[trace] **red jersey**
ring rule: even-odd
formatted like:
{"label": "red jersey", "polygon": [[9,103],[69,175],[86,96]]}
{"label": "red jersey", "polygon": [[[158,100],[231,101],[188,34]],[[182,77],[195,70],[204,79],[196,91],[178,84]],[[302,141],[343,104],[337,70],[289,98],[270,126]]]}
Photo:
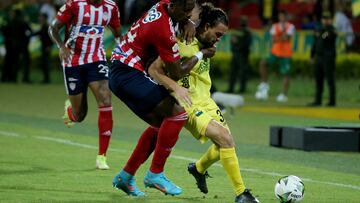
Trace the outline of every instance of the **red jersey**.
{"label": "red jersey", "polygon": [[173,62],[180,59],[179,48],[176,39],[176,31],[177,27],[171,19],[166,10],[167,4],[163,2],[160,2],[152,7],[147,13],[135,23],[132,26],[124,36],[122,40],[113,51],[111,60],[118,60],[127,65],[142,71],[155,59],[159,56],[164,62]]}
{"label": "red jersey", "polygon": [[71,61],[68,63],[62,62],[63,66],[70,67],[101,61],[106,61],[106,56],[103,44],[103,37],[105,29],[105,26],[110,26],[115,29],[120,28],[120,17],[117,5],[112,0],[104,0],[99,4],[92,4],[87,0],[68,0],[59,10],[57,14],[57,19],[66,25],[66,46],[71,50]]}

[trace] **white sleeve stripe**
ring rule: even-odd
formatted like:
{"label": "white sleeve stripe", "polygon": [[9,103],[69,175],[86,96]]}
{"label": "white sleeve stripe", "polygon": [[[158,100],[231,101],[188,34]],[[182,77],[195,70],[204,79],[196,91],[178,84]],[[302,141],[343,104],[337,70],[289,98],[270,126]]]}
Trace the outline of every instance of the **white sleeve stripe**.
{"label": "white sleeve stripe", "polygon": [[82,24],[84,13],[84,9],[85,3],[84,4],[83,2],[78,4],[79,6],[79,11],[77,24],[80,25]]}
{"label": "white sleeve stripe", "polygon": [[138,56],[134,56],[136,57],[132,58],[128,64],[129,66],[133,67],[135,66],[133,65],[142,59]]}

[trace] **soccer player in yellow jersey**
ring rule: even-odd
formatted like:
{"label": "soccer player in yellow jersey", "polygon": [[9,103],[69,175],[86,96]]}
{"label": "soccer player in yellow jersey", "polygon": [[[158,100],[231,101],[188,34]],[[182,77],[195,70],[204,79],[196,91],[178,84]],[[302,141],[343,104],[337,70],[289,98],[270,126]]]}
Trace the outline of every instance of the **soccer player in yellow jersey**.
{"label": "soccer player in yellow jersey", "polygon": [[[238,160],[235,150],[235,143],[228,126],[217,105],[211,98],[210,94],[211,80],[209,73],[210,67],[210,59],[204,57],[205,51],[210,47],[215,47],[216,44],[228,29],[228,19],[224,11],[218,8],[214,8],[211,4],[206,3],[201,5],[200,10],[200,22],[196,30],[196,37],[190,45],[183,42],[179,42],[179,48],[181,57],[184,63],[190,63],[194,64],[189,74],[178,81],[178,84],[189,89],[192,106],[185,105],[185,109],[189,116],[186,127],[196,139],[203,143],[209,138],[214,144],[210,146],[206,153],[195,163],[190,163],[188,167],[189,173],[193,175],[201,192],[208,193],[206,182],[207,170],[211,165],[220,160],[228,176],[232,183],[236,195],[235,202],[244,203],[254,203],[259,202],[250,192],[245,186],[241,176]],[[160,59],[157,59],[149,69],[149,74],[157,81],[166,87],[175,86],[174,82],[165,76],[162,71]]]}

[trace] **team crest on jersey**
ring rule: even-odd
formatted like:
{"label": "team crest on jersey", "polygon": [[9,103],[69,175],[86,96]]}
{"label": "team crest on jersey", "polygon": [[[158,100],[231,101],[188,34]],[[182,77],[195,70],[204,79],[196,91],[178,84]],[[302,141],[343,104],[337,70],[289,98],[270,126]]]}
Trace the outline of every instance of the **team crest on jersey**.
{"label": "team crest on jersey", "polygon": [[76,87],[76,83],[69,83],[69,88],[73,91],[74,91]]}
{"label": "team crest on jersey", "polygon": [[144,18],[142,22],[145,24],[148,23],[155,21],[160,18],[162,14],[161,13],[157,11],[157,8],[159,4],[157,4],[151,8],[148,12],[148,13]]}

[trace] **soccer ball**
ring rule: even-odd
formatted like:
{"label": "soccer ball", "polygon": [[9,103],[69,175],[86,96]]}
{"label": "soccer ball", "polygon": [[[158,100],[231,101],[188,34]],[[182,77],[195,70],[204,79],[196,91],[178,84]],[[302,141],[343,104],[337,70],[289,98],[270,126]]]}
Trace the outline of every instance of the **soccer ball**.
{"label": "soccer ball", "polygon": [[304,184],[300,178],[296,176],[292,175],[288,175],[290,176],[286,176],[279,179],[275,186],[275,196],[279,199],[281,203],[295,203],[299,202],[303,199],[304,195],[305,188]]}

